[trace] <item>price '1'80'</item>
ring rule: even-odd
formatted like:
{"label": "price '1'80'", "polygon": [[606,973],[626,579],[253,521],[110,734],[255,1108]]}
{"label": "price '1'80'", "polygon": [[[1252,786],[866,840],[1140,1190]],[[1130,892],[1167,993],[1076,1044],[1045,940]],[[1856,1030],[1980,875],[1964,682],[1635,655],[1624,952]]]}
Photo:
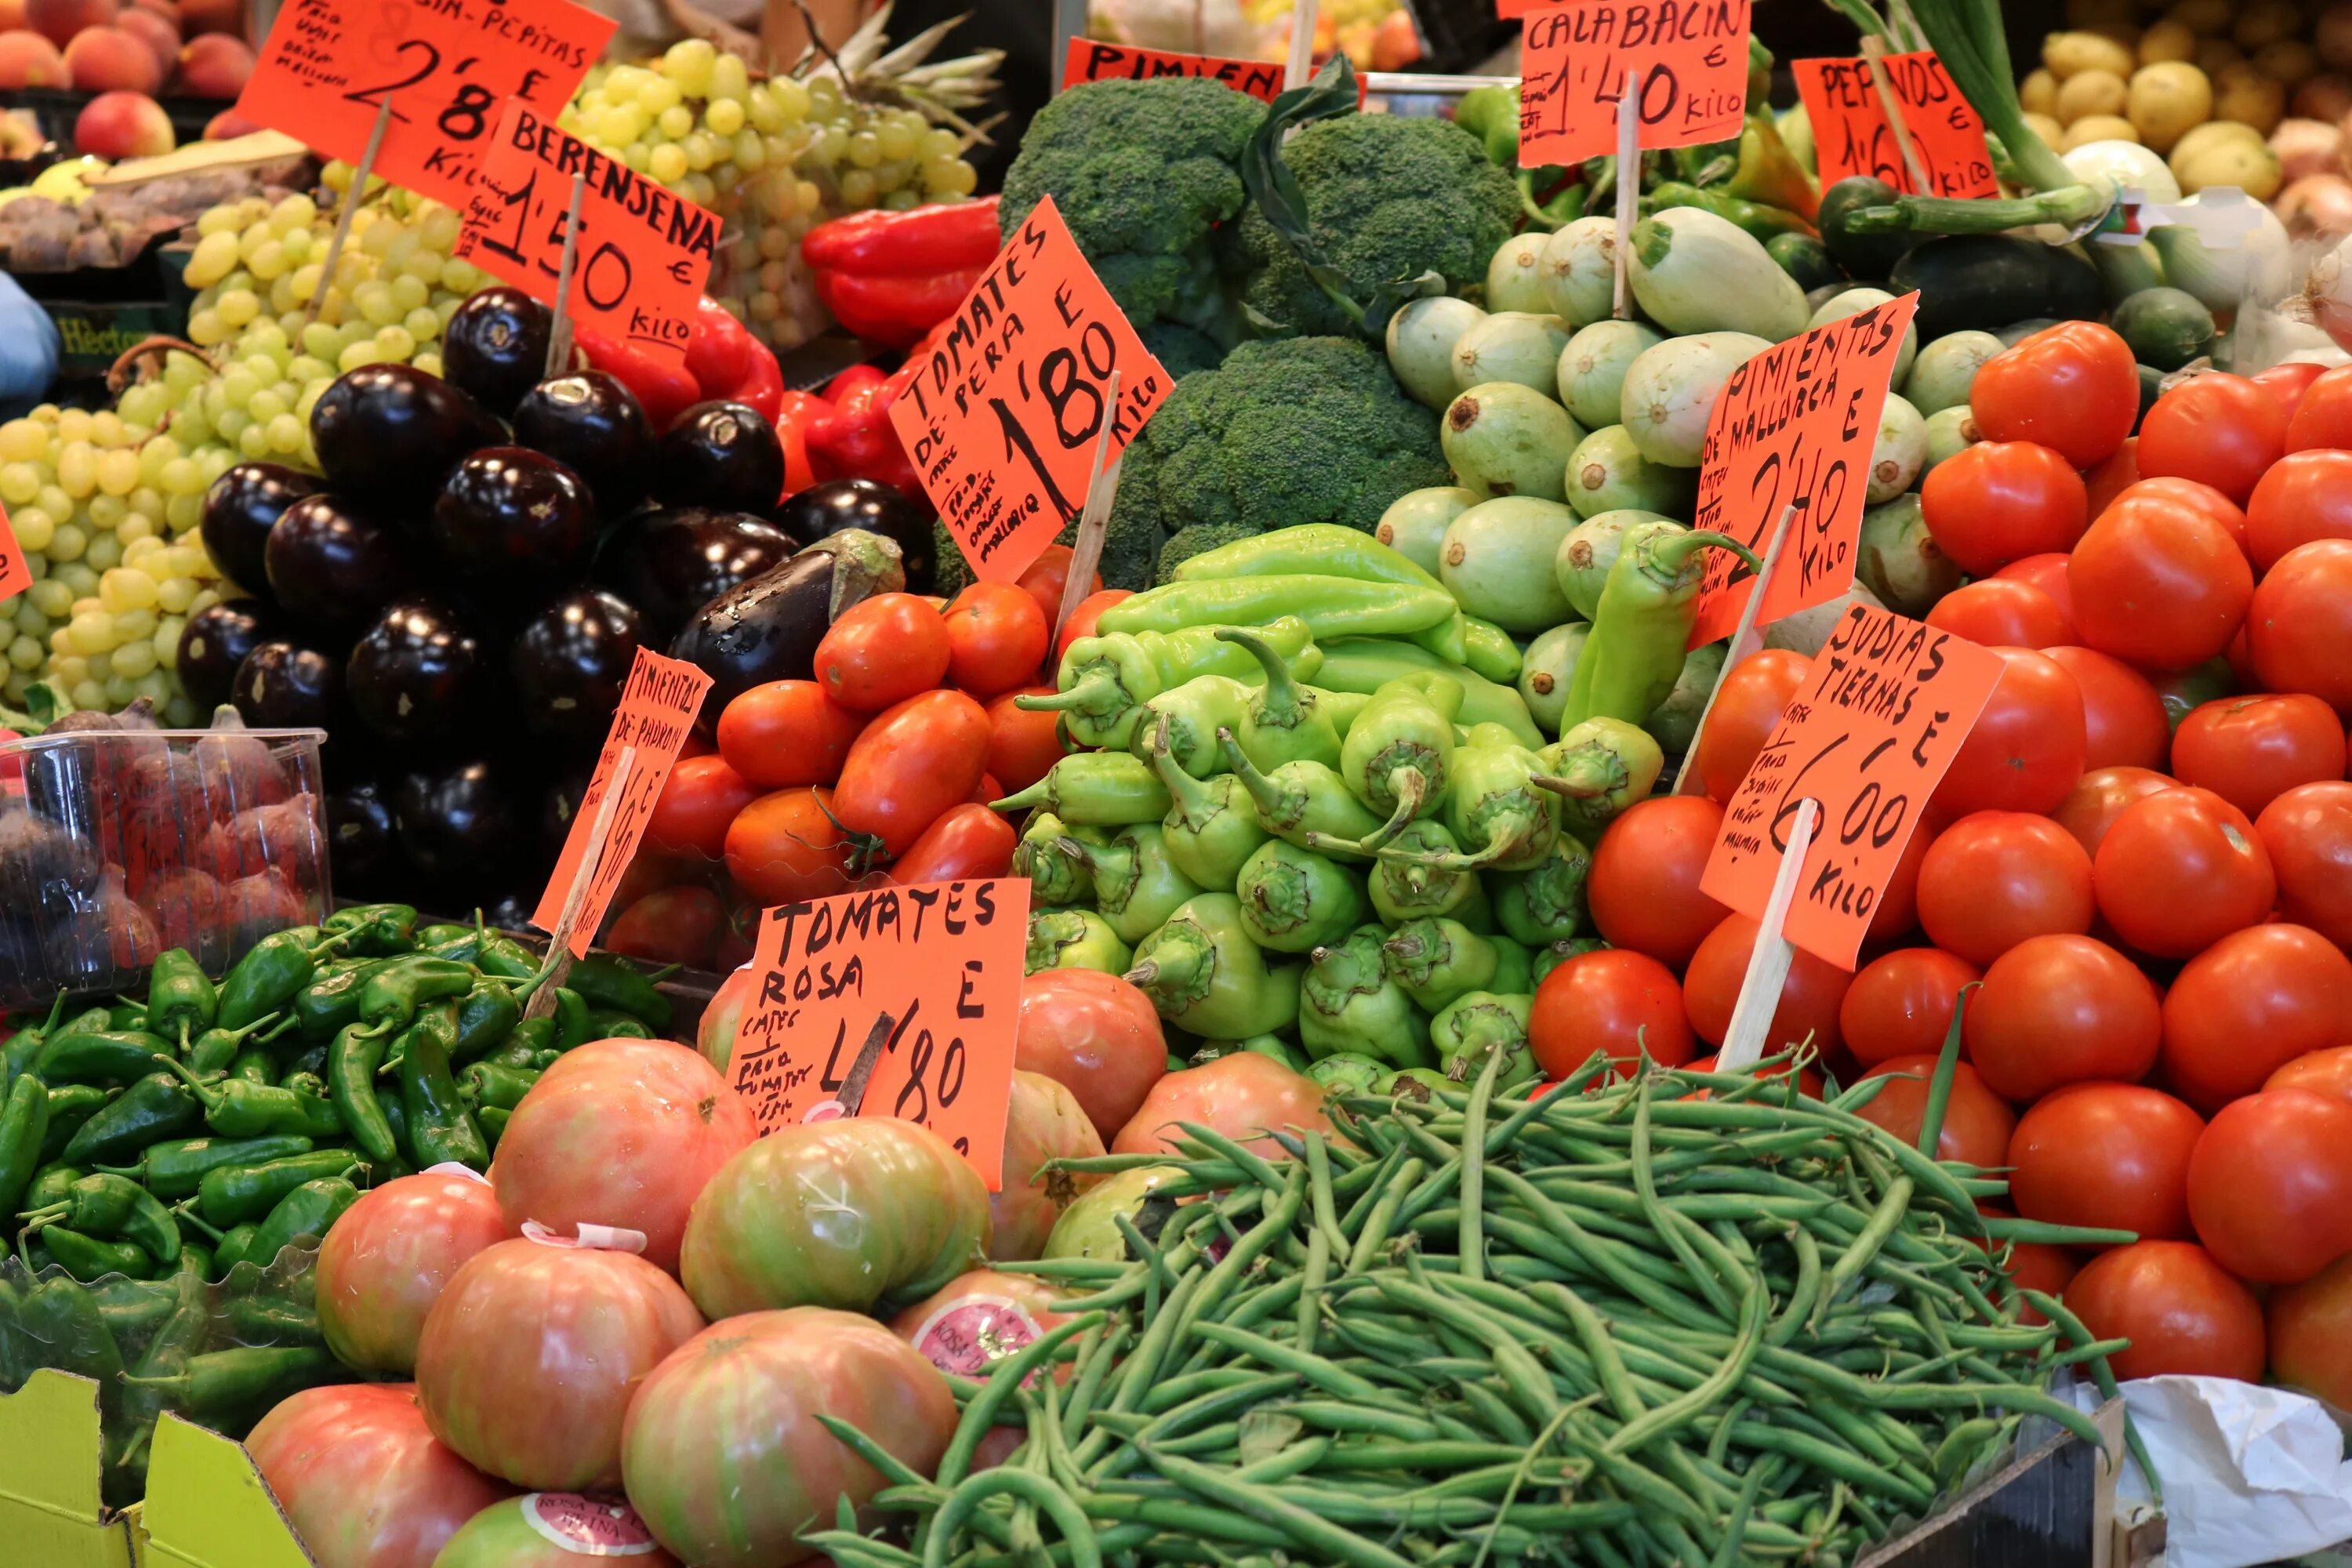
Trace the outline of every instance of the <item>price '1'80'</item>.
{"label": "price '1'80'", "polygon": [[[1106,400],[1103,388],[1116,364],[1116,344],[1108,329],[1098,321],[1089,321],[1080,334],[1076,351],[1063,346],[1046,354],[1037,366],[1037,388],[1050,413],[1055,437],[1065,453],[1091,444],[1101,429]],[[1025,460],[1046,498],[1065,521],[1077,518],[1085,498],[1074,504],[1056,482],[1028,428],[1001,395],[988,398],[1003,429],[1007,460],[1018,456]],[[1083,398],[1086,410],[1082,423],[1073,425],[1072,408]],[[1024,403],[1029,400],[1025,366],[1020,379]]]}

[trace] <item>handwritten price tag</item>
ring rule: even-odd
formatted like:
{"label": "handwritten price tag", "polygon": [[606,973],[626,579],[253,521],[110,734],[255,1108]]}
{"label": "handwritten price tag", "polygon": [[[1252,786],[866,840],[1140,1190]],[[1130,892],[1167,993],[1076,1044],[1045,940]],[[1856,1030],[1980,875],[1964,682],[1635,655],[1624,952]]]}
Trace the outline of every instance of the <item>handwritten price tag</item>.
{"label": "handwritten price tag", "polygon": [[[980,578],[1013,581],[1083,510],[1102,422],[1111,420],[1108,460],[1115,460],[1168,395],[1173,383],[1088,266],[1049,196],[1030,214],[963,302],[946,335],[888,413],[943,523]],[[1105,390],[1115,370],[1119,382],[1117,407],[1108,406]]]}
{"label": "handwritten price tag", "polygon": [[1166,77],[1207,77],[1268,103],[1282,90],[1284,69],[1282,62],[1218,58],[1137,47],[1073,37],[1068,44],[1061,89],[1105,79],[1150,79]]}
{"label": "handwritten price tag", "polygon": [[841,1115],[839,1093],[878,1014],[888,1013],[894,1024],[859,1111],[916,1121],[950,1141],[994,1192],[1000,1187],[1026,936],[1029,885],[1024,878],[882,888],[771,908],[763,915],[752,958],[758,984],[737,1035],[731,1068],[734,1085],[752,1103],[761,1131]]}
{"label": "handwritten price tag", "polygon": [[574,138],[520,101],[509,101],[484,156],[453,254],[551,304],[559,283],[573,174],[585,177],[569,308],[572,319],[601,321],[631,342],[685,356],[698,301],[715,257],[720,223],[717,216]]}
{"label": "handwritten price tag", "polygon": [[1629,68],[1640,73],[1638,145],[1644,150],[1668,149],[1738,137],[1743,123],[1748,68],[1749,0],[1702,0],[1696,4],[1574,0],[1530,8],[1524,14],[1519,156],[1523,165],[1568,164],[1616,150],[1617,118]]}
{"label": "handwritten price tag", "polygon": [[[1900,348],[1918,302],[1915,292],[1780,342],[1734,371],[1712,409],[1702,456],[1695,526],[1730,534],[1762,554],[1778,519],[1790,503],[1800,509],[1756,624],[1762,626],[1842,595],[1853,581],[1857,540],[1879,423]],[[1750,570],[1727,551],[1711,552],[1690,647],[1724,637],[1736,628],[1752,584]]]}
{"label": "handwritten price tag", "polygon": [[478,161],[506,99],[517,98],[551,118],[561,110],[616,30],[616,21],[568,0],[290,0],[279,13],[236,106],[237,113],[349,163],[360,161],[385,97],[394,105],[373,173],[464,211]]}
{"label": "handwritten price tag", "polygon": [[0,508],[0,603],[29,589],[35,580],[30,570],[29,563],[8,521],[5,510]]}
{"label": "handwritten price tag", "polygon": [[1796,946],[1852,970],[1874,913],[1928,800],[1988,700],[2004,667],[1999,656],[1973,643],[1886,611],[1853,605],[1841,622],[1726,809],[1721,834],[1702,877],[1702,890],[1730,907],[1761,920],[1800,801],[1818,801],[1822,814],[1805,857],[1782,933]]}
{"label": "handwritten price tag", "polygon": [[623,751],[635,749],[610,832],[594,866],[583,905],[569,944],[575,956],[583,957],[642,837],[655,803],[689,733],[713,679],[695,666],[640,648],[637,652],[596,766],[531,922],[554,931],[574,881],[582,873],[593,822],[619,769]]}
{"label": "handwritten price tag", "polygon": [[1954,87],[1941,62],[1931,50],[1881,57],[1908,132],[1934,189],[1915,191],[1896,133],[1889,125],[1865,58],[1814,58],[1791,62],[1797,88],[1813,130],[1823,189],[1842,178],[1873,176],[1905,194],[1966,198],[1993,197],[1999,194],[1980,117]]}

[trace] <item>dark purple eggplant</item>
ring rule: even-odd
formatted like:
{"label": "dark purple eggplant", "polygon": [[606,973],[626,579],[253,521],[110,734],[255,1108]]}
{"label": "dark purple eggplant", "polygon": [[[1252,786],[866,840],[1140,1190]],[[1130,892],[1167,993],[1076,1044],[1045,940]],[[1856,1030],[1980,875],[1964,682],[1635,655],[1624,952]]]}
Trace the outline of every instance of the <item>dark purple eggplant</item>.
{"label": "dark purple eggplant", "polygon": [[313,648],[279,639],[257,644],[238,665],[230,698],[242,720],[253,728],[327,728],[336,712],[342,675],[337,661]]}
{"label": "dark purple eggplant", "polygon": [[205,492],[199,531],[208,554],[232,582],[251,594],[268,591],[265,560],[267,541],[278,518],[293,503],[319,490],[317,479],[291,468],[271,463],[244,462],[228,468]]}
{"label": "dark purple eggplant", "polygon": [[524,395],[512,415],[515,439],[521,445],[547,455],[572,468],[590,486],[605,518],[616,518],[648,492],[656,439],[651,425],[634,395],[614,375],[590,369],[541,382]]}
{"label": "dark purple eggplant", "polygon": [[220,601],[188,617],[177,648],[176,666],[183,687],[193,702],[204,714],[230,700],[239,666],[254,648],[277,635],[275,613],[256,598],[236,598]]}
{"label": "dark purple eggplant", "polygon": [[453,466],[470,452],[505,440],[502,426],[474,399],[445,380],[404,363],[379,363],[362,366],[340,376],[319,399],[310,418],[312,444],[331,488],[341,489],[407,524]]}
{"label": "dark purple eggplant", "polygon": [[304,624],[332,632],[348,633],[366,624],[382,604],[404,591],[411,577],[404,552],[388,529],[331,494],[309,495],[288,508],[271,530],[266,554],[268,587],[289,616]]}
{"label": "dark purple eggplant", "polygon": [[520,289],[502,285],[482,289],[467,300],[450,318],[442,334],[443,365],[446,379],[498,416],[511,417],[518,405],[545,374],[552,324],[551,310]]}
{"label": "dark purple eggplant", "polygon": [[495,884],[509,865],[526,826],[505,768],[496,763],[476,760],[441,768],[410,772],[400,779],[393,800],[400,854],[410,870],[436,894],[466,896]]}
{"label": "dark purple eggplant", "polygon": [[438,554],[462,576],[544,579],[557,575],[581,559],[589,542],[593,522],[593,502],[584,483],[568,467],[544,455],[520,447],[495,446],[468,455],[451,471],[433,506],[430,534]]}
{"label": "dark purple eggplant", "polygon": [[787,533],[760,518],[741,512],[691,507],[646,512],[630,520],[611,541],[599,563],[598,577],[645,615],[650,642],[667,642],[707,603],[789,560],[798,546]]}
{"label": "dark purple eggplant", "polygon": [[784,464],[782,445],[771,422],[749,406],[725,400],[697,404],[681,413],[660,439],[656,456],[652,491],[664,504],[768,512],[776,506],[783,486]]}
{"label": "dark purple eggplant", "polygon": [[354,645],[344,675],[352,708],[362,723],[383,739],[401,745],[454,740],[465,733],[488,675],[481,647],[468,626],[446,606],[426,598],[409,598],[392,603]]}
{"label": "dark purple eggplant", "polygon": [[909,593],[931,593],[935,579],[933,512],[887,483],[866,478],[848,478],[814,484],[786,498],[774,513],[777,522],[797,539],[810,543],[847,529],[860,529],[889,538],[898,545]]}
{"label": "dark purple eggplant", "polygon": [[535,735],[567,742],[593,742],[605,733],[638,647],[645,642],[645,619],[632,605],[608,591],[583,585],[561,594],[521,627],[509,651],[508,670],[523,725]]}
{"label": "dark purple eggplant", "polygon": [[347,889],[381,887],[398,861],[394,810],[387,792],[380,781],[365,780],[329,794],[324,800],[330,861],[335,883]]}
{"label": "dark purple eggplant", "polygon": [[670,645],[671,656],[693,663],[714,679],[701,713],[707,728],[727,702],[750,687],[772,680],[811,679],[814,650],[834,621],[850,607],[875,594],[902,591],[905,583],[897,546],[888,539],[860,530],[847,530],[818,542],[785,563],[711,600],[685,626]]}

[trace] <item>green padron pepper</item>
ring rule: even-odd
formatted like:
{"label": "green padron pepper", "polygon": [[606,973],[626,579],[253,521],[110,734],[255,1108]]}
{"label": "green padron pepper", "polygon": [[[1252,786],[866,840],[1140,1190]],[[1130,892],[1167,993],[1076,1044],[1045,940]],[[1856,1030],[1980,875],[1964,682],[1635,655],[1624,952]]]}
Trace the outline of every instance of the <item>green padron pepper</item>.
{"label": "green padron pepper", "polygon": [[40,1163],[40,1153],[47,1136],[49,1115],[48,1090],[39,1076],[28,1072],[16,1079],[0,1107],[0,1216],[14,1215]]}
{"label": "green padron pepper", "polygon": [[1124,973],[1132,962],[1132,951],[1103,916],[1088,909],[1034,910],[1029,920],[1024,963],[1026,974],[1056,968],[1087,968],[1109,973]]}
{"label": "green padron pepper", "polygon": [[1382,945],[1388,972],[1419,1005],[1435,1014],[1461,994],[1488,988],[1496,974],[1500,956],[1492,942],[1453,919],[1422,918],[1408,922],[1392,932]]}
{"label": "green padron pepper", "polygon": [[1540,1073],[1528,1042],[1533,996],[1527,994],[1506,994],[1475,989],[1458,997],[1433,1018],[1430,1036],[1448,1078],[1457,1085],[1475,1081],[1493,1055],[1503,1058],[1496,1088],[1510,1089],[1537,1079]]}
{"label": "green padron pepper", "polygon": [[1178,871],[1203,890],[1231,890],[1242,866],[1269,837],[1242,779],[1225,772],[1206,780],[1197,780],[1176,766],[1164,746],[1155,746],[1150,759],[1171,794],[1171,805],[1162,822],[1163,844],[1169,859]]}
{"label": "green padron pepper", "polygon": [[1258,946],[1286,953],[1306,953],[1341,938],[1366,917],[1368,907],[1362,874],[1336,863],[1325,856],[1279,839],[1270,839],[1241,868],[1234,889],[1244,931]]}
{"label": "green padron pepper", "polygon": [[152,967],[146,1005],[146,1028],[185,1050],[190,1040],[213,1026],[219,1006],[216,990],[194,956],[184,948],[173,948],[157,954]]}
{"label": "green padron pepper", "polygon": [[1312,1054],[1353,1053],[1374,1057],[1394,1067],[1428,1067],[1434,1063],[1428,1047],[1428,1018],[1387,971],[1381,945],[1388,932],[1381,926],[1364,924],[1336,942],[1314,951],[1301,983],[1298,1030],[1301,1041]]}
{"label": "green padron pepper", "polygon": [[1096,909],[1122,942],[1131,945],[1159,927],[1179,906],[1203,889],[1175,867],[1168,852],[1166,831],[1159,824],[1136,824],[1126,827],[1104,844],[1090,844],[1070,835],[1059,841],[1060,852],[1089,873]]}
{"label": "green padron pepper", "polygon": [[1186,902],[1137,948],[1134,965],[1124,977],[1145,992],[1165,1020],[1203,1037],[1239,1038],[1289,1029],[1296,1022],[1298,1006],[1299,965],[1270,965],[1242,923],[1237,898],[1230,893],[1203,893]]}
{"label": "green padron pepper", "polygon": [[1664,752],[1657,740],[1644,729],[1621,719],[1603,716],[1589,719],[1564,731],[1559,740],[1538,753],[1539,768],[1532,782],[1559,797],[1562,826],[1587,844],[1596,845],[1604,828],[1633,804],[1648,796],[1664,769]]}

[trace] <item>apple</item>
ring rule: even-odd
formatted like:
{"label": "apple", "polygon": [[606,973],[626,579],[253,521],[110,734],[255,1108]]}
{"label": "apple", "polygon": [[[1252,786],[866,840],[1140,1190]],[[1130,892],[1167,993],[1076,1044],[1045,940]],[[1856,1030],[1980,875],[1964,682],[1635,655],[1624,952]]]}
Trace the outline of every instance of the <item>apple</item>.
{"label": "apple", "polygon": [[176,64],[181,43],[177,28],[157,13],[133,6],[120,13],[115,23],[118,31],[132,36],[147,47],[163,77],[167,79]]}
{"label": "apple", "polygon": [[71,77],[65,59],[56,46],[39,33],[19,30],[0,34],[0,89],[71,87]]}
{"label": "apple", "polygon": [[79,32],[65,47],[65,62],[79,89],[94,92],[122,90],[142,94],[152,93],[162,86],[164,72],[149,46],[132,34],[110,26],[92,26]]}
{"label": "apple", "polygon": [[84,27],[110,26],[117,14],[117,0],[24,0],[25,17],[26,24],[62,49]]}
{"label": "apple", "polygon": [[226,34],[213,33],[192,37],[179,52],[180,84],[184,91],[198,97],[233,100],[239,96],[256,64],[254,53],[242,40]]}
{"label": "apple", "polygon": [[76,120],[73,141],[81,153],[112,160],[161,155],[173,150],[175,141],[171,124],[160,104],[142,92],[116,90],[100,94],[85,106]]}

